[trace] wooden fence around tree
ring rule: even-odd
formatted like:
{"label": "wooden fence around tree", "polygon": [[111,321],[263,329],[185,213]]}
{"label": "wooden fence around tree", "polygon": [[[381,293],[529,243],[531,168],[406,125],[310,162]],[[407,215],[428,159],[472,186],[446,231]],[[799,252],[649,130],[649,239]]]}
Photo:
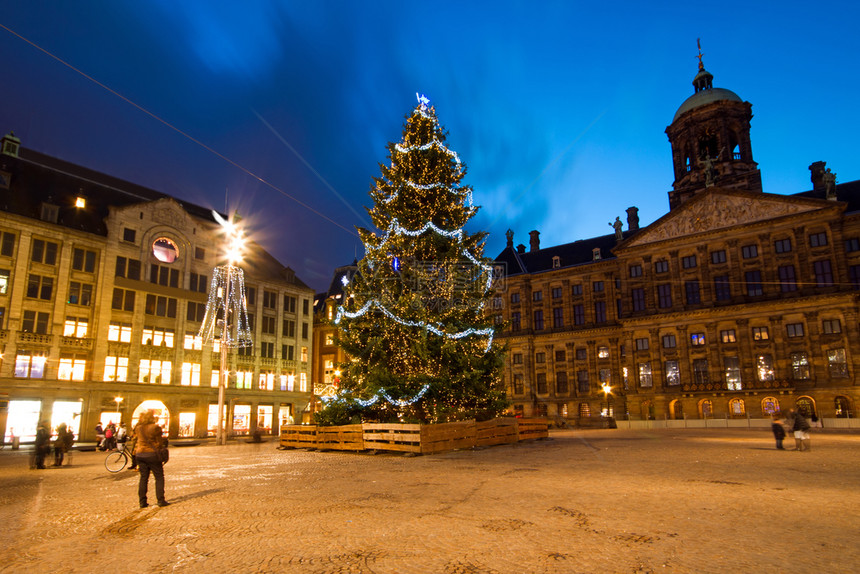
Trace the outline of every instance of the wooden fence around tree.
{"label": "wooden fence around tree", "polygon": [[547,438],[549,425],[546,419],[498,418],[487,421],[477,422],[473,420],[429,425],[411,424],[368,423],[339,426],[285,425],[281,427],[280,446],[284,448],[308,448],[322,450],[341,450],[352,451],[373,450],[405,452],[419,454],[430,454],[454,450],[516,443],[520,441]]}

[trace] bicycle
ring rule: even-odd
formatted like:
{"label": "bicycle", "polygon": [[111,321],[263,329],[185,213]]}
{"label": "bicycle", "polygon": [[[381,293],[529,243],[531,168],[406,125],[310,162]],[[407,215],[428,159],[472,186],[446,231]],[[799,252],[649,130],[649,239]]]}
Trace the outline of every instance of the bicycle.
{"label": "bicycle", "polygon": [[117,473],[124,469],[128,464],[133,455],[132,451],[128,447],[128,442],[122,444],[122,450],[117,449],[111,452],[106,456],[104,464],[107,470],[112,473]]}

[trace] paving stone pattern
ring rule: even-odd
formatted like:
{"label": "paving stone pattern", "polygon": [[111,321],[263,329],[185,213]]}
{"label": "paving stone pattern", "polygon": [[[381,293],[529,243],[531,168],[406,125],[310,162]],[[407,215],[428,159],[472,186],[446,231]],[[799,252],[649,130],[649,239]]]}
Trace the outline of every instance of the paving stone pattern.
{"label": "paving stone pattern", "polygon": [[704,573],[741,572],[844,573],[860,571],[860,434],[814,433],[811,452],[776,451],[769,430],[552,431],[550,439],[428,456],[279,450],[276,443],[173,447],[166,471],[168,507],[137,508],[137,473],[127,470],[113,476],[103,468],[104,452],[76,452],[67,467],[29,470],[27,452],[0,450],[0,573],[203,572],[207,574],[254,572],[346,573]]}

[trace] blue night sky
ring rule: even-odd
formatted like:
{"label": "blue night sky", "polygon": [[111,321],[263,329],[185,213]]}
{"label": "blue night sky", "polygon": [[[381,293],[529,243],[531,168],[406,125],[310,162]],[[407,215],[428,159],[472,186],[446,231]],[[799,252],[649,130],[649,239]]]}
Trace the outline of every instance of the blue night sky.
{"label": "blue night sky", "polygon": [[528,243],[528,231],[538,229],[543,247],[613,232],[606,224],[635,204],[643,227],[666,213],[672,181],[671,150],[664,131],[681,103],[693,93],[691,82],[697,70],[696,39],[701,37],[705,68],[714,75],[714,86],[730,89],[753,104],[752,143],[767,193],[787,194],[810,190],[808,164],[823,159],[842,183],[860,178],[857,160],[859,74],[854,41],[860,9],[855,2],[521,2],[285,1],[28,2],[0,4],[0,51],[3,61],[0,132],[14,130],[24,146],[209,207],[238,209],[252,227],[253,237],[317,291],[326,288],[334,268],[364,254],[353,226],[368,226],[369,187],[380,162],[387,163],[385,143],[400,140],[404,119],[416,104],[415,92],[427,94],[449,134],[448,144],[468,166],[467,179],[481,208],[468,229],[490,231],[485,254],[494,258],[504,247],[507,228],[515,230],[515,243]]}

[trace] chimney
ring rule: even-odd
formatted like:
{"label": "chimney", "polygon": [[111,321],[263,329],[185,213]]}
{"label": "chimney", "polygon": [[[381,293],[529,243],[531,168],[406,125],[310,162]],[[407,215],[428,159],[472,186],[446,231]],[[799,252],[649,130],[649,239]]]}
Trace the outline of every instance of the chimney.
{"label": "chimney", "polygon": [[532,230],[534,231],[529,232],[530,238],[530,245],[529,252],[538,251],[540,248],[540,242],[539,238],[540,232],[536,230]]}
{"label": "chimney", "polygon": [[811,181],[813,185],[813,191],[820,192],[825,192],[825,186],[824,175],[826,162],[822,161],[818,161],[812,163],[809,167],[811,174]]}
{"label": "chimney", "polygon": [[517,253],[522,254],[526,253],[525,252],[525,245],[521,244],[520,244],[516,246],[517,252]]}
{"label": "chimney", "polygon": [[628,231],[634,231],[639,229],[639,224],[638,207],[632,206],[626,209],[627,217]]}

